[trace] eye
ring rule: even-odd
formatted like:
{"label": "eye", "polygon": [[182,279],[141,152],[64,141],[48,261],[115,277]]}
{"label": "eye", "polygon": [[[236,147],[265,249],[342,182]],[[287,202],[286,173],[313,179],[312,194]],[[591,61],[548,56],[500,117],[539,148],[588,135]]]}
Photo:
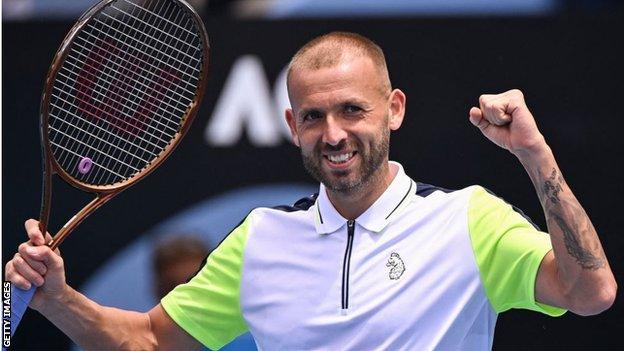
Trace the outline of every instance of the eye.
{"label": "eye", "polygon": [[305,123],[307,121],[309,122],[317,120],[321,118],[322,118],[322,114],[318,111],[309,111],[304,114],[303,115],[302,119]]}
{"label": "eye", "polygon": [[360,107],[356,105],[352,104],[346,104],[343,108],[344,112],[347,114],[356,114],[360,113],[363,109]]}

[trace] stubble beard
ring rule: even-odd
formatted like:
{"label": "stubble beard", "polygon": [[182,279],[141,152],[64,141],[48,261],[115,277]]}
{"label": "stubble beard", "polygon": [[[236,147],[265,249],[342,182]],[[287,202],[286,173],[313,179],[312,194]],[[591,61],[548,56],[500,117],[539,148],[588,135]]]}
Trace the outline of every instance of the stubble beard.
{"label": "stubble beard", "polygon": [[[378,171],[384,162],[388,159],[390,131],[384,129],[379,143],[372,145],[368,153],[364,155],[362,146],[357,148],[357,154],[361,159],[359,167],[354,170],[340,172],[338,171],[325,171],[322,166],[323,159],[322,152],[323,145],[320,143],[317,144],[311,154],[305,154],[302,150],[302,156],[304,167],[309,174],[318,181],[322,183],[329,191],[345,194],[355,193],[363,189],[366,185],[371,184],[378,180],[383,175]],[[335,151],[345,149],[346,144],[336,146]],[[348,177],[350,172],[356,172],[356,176]]]}

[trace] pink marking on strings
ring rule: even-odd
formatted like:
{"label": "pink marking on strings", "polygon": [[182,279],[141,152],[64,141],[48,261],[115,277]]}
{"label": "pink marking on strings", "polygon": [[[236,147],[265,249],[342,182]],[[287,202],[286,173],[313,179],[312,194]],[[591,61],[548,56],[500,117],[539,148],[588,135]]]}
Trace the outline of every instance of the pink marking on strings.
{"label": "pink marking on strings", "polygon": [[78,170],[81,174],[85,174],[89,172],[91,170],[93,163],[93,162],[90,158],[86,157],[82,158],[78,165]]}

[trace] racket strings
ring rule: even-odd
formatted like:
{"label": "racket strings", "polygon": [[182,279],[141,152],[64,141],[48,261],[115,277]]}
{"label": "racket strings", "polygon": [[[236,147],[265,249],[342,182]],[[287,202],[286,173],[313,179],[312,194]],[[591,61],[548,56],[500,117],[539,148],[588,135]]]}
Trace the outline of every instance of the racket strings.
{"label": "racket strings", "polygon": [[[122,142],[128,147],[132,146],[142,150],[147,153],[150,153],[153,157],[157,156],[157,155],[135,143],[131,142],[131,140],[125,139],[121,137],[116,133],[114,133],[97,125],[70,111],[63,108],[62,106],[52,103],[51,106],[58,109],[63,112],[85,124],[98,130],[110,138],[115,138],[118,142]],[[140,136],[135,137],[141,140],[141,141],[152,146],[156,149],[160,148],[158,145]],[[62,119],[58,119],[61,123],[65,123],[71,126],[72,124],[67,121]],[[67,104],[71,104],[71,102],[59,97],[58,99]],[[79,128],[78,126],[74,125],[74,127],[82,132],[87,132],[87,130]],[[95,137],[100,137],[96,135]]]}
{"label": "racket strings", "polygon": [[[92,94],[96,94],[94,99],[100,103],[99,105],[93,105],[87,100],[79,96],[75,99],[80,103],[88,104],[92,108],[108,117],[115,119],[119,121],[124,121],[110,112],[110,110],[116,108],[106,101],[107,96],[101,92],[94,90]],[[109,91],[113,98],[123,98],[122,95],[115,91]],[[146,134],[160,141],[167,142],[166,140],[161,139],[156,135],[152,134],[146,130]],[[82,88],[91,88],[91,86],[79,81],[76,83]],[[160,127],[168,128],[171,130],[175,131],[176,129],[166,125],[161,122],[157,122]],[[60,84],[69,89],[73,89],[73,87],[66,83],[59,80],[59,84]],[[122,109],[120,113],[128,118],[135,118],[123,110]],[[147,118],[148,116],[140,111],[136,113],[141,117]],[[137,107],[141,106],[140,104],[130,100],[128,102]],[[160,107],[152,103],[153,106],[160,110]],[[129,92],[133,97],[137,97],[136,94]],[[58,74],[66,78],[68,77],[61,73]],[[92,80],[87,82],[93,82]]]}
{"label": "racket strings", "polygon": [[[107,83],[114,82],[122,84],[122,86],[128,86],[130,82],[143,89],[149,89],[149,85],[139,80],[133,79],[129,79],[129,81],[120,81],[112,75],[106,72],[101,72],[99,77],[106,80]],[[78,88],[79,90],[89,88],[93,86],[102,87],[97,81],[98,77],[86,71],[81,80],[75,82],[80,85]],[[179,106],[172,105],[172,103],[179,105],[180,102],[184,102],[189,103],[191,100],[184,96],[179,96],[177,101],[168,96],[161,102],[166,106],[180,113],[185,113]],[[133,105],[138,106],[146,101],[135,93],[131,91],[124,91],[132,96],[136,101],[129,99],[127,101]],[[108,92],[113,94],[113,98],[118,99],[123,98],[123,95],[116,91],[113,90]],[[156,105],[152,101],[147,101],[149,105],[159,110],[163,110],[167,108]],[[74,70],[80,67],[67,59],[67,65],[71,66]],[[94,70],[97,69],[87,62],[83,65],[90,70]],[[96,93],[101,95],[100,98],[107,97],[101,92],[96,91]],[[124,70],[120,65],[118,70]],[[64,72],[58,72],[62,74]]]}
{"label": "racket strings", "polygon": [[[121,161],[122,164],[127,165],[127,163],[125,163],[125,162]],[[136,168],[133,168],[134,170],[136,170]],[[83,145],[84,145],[84,142]],[[132,167],[131,167],[132,168]]]}
{"label": "racket strings", "polygon": [[181,129],[188,109],[195,99],[200,81],[204,57],[201,37],[196,23],[187,10],[172,0],[149,1],[133,0],[117,0],[91,18],[82,30],[75,36],[68,53],[58,72],[50,94],[48,136],[52,152],[58,164],[71,176],[87,184],[104,185],[127,180],[144,169],[165,150]]}

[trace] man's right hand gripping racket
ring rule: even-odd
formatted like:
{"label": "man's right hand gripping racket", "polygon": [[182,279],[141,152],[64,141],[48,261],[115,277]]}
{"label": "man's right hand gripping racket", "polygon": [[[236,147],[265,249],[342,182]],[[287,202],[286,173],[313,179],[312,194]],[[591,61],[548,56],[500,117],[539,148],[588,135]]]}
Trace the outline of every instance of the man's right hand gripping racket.
{"label": "man's right hand gripping racket", "polygon": [[[47,244],[53,251],[83,219],[117,194],[152,172],[174,149],[188,129],[202,99],[207,75],[209,46],[206,32],[201,19],[184,0],[103,0],[85,13],[72,28],[62,43],[53,60],[46,81],[41,103],[40,128],[44,168],[40,228],[42,233],[46,233],[50,210],[52,175],[56,174],[76,188],[96,194],[95,198],[66,223]],[[12,336],[36,290],[34,286],[27,291],[12,287],[11,314],[10,319]]]}

